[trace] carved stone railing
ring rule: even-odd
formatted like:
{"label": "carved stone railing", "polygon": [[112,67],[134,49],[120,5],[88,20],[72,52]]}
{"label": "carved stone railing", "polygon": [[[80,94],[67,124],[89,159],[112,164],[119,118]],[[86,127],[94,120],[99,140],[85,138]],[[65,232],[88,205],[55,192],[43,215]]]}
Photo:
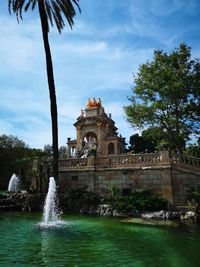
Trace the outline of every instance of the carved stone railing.
{"label": "carved stone railing", "polygon": [[110,156],[93,157],[73,159],[61,160],[59,162],[59,170],[62,171],[75,169],[76,170],[82,169],[101,168],[123,168],[136,167],[140,166],[142,167],[161,166],[161,165],[165,166],[174,165],[189,168],[200,169],[200,158],[193,157],[184,155],[180,156],[176,154],[172,154],[169,156],[169,151],[163,151],[159,153],[134,154],[108,155]]}
{"label": "carved stone railing", "polygon": [[176,165],[184,166],[187,167],[200,168],[200,158],[190,156],[182,155],[180,156],[176,154],[171,154],[170,159],[171,164]]}
{"label": "carved stone railing", "polygon": [[78,158],[80,159],[71,159],[63,160],[59,160],[59,170],[61,170],[67,168],[86,168],[87,166],[87,158],[81,159],[83,158]]}
{"label": "carved stone railing", "polygon": [[114,168],[140,166],[140,165],[145,166],[151,166],[160,165],[162,161],[162,154],[160,153],[149,153],[147,154],[126,154],[98,157],[93,157],[93,161],[91,157],[90,157],[82,159],[74,159],[60,160],[59,163],[59,170],[74,169],[81,169],[90,167],[101,168]]}
{"label": "carved stone railing", "polygon": [[151,153],[147,154],[142,154],[128,155],[130,154],[124,155],[120,155],[101,157],[96,157],[95,160],[95,166],[98,167],[129,167],[139,165],[156,165],[160,164],[161,160],[161,155],[158,153],[149,154]]}

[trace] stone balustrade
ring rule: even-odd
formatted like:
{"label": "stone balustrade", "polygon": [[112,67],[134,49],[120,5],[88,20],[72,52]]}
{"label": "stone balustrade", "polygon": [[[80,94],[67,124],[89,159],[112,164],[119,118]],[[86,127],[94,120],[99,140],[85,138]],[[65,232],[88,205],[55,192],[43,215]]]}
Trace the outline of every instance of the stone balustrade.
{"label": "stone balustrade", "polygon": [[129,167],[139,165],[156,165],[160,163],[161,161],[161,157],[159,153],[149,154],[151,153],[147,154],[139,154],[131,155],[127,154],[125,155],[121,155],[102,157],[96,157],[95,160],[95,166],[100,167],[110,167],[114,168],[115,167]]}
{"label": "stone balustrade", "polygon": [[170,157],[168,151],[162,151],[164,152],[157,153],[135,154],[128,154],[114,155],[97,157],[81,158],[75,159],[73,158],[65,160],[59,160],[59,170],[72,169],[87,169],[88,167],[103,168],[115,168],[140,166],[144,167],[153,166],[157,166],[165,164],[169,164],[182,166],[189,167],[200,168],[200,159],[198,158],[184,155],[180,156],[176,154],[171,154]]}
{"label": "stone balustrade", "polygon": [[61,170],[67,168],[86,168],[87,166],[87,162],[88,164],[87,158],[81,159],[83,158],[78,158],[80,159],[71,159],[63,160],[59,160],[59,170]]}
{"label": "stone balustrade", "polygon": [[187,167],[200,168],[200,158],[189,156],[183,155],[179,156],[178,154],[171,154],[170,159],[171,164],[176,165],[185,166]]}
{"label": "stone balustrade", "polygon": [[[128,154],[116,155],[100,157],[94,157],[93,163],[95,168],[114,168],[140,166],[151,166],[160,165],[162,162],[162,152],[160,153],[136,154]],[[74,159],[60,160],[59,163],[59,168],[61,171],[67,168],[68,169],[78,169],[87,168],[89,165],[91,168],[91,163],[90,156],[89,158],[79,159]]]}

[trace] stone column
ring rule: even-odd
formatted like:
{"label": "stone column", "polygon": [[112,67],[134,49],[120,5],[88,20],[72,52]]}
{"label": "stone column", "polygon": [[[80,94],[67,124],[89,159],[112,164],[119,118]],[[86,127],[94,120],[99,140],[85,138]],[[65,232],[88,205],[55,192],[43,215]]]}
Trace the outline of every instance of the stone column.
{"label": "stone column", "polygon": [[88,176],[88,186],[90,191],[94,192],[95,190],[95,157],[93,156],[89,156],[87,159]]}
{"label": "stone column", "polygon": [[67,143],[67,155],[69,159],[71,156],[71,148],[69,144],[69,143],[71,139],[72,138],[67,138],[68,142]]}
{"label": "stone column", "polygon": [[81,133],[81,125],[77,125],[76,128],[77,142],[77,152],[80,152],[82,150],[82,146]]}
{"label": "stone column", "polygon": [[99,149],[100,154],[101,154],[101,150],[102,148],[101,147],[102,141],[101,128],[102,122],[97,122],[97,145]]}
{"label": "stone column", "polygon": [[169,152],[166,150],[162,151],[161,152],[161,162],[162,170],[163,190],[162,194],[164,198],[168,200],[171,205],[173,205],[173,197],[172,180],[172,176],[170,159]]}
{"label": "stone column", "polygon": [[161,160],[162,164],[168,164],[166,165],[170,164],[170,160],[169,153],[167,150],[164,150],[160,152],[161,156]]}
{"label": "stone column", "polygon": [[114,154],[117,155],[118,154],[118,150],[117,143],[116,141],[113,142],[114,146]]}

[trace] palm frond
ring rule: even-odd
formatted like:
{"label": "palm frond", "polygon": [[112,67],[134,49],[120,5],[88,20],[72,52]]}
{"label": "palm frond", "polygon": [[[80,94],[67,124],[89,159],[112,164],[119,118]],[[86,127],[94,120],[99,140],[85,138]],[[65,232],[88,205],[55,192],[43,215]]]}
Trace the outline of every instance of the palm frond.
{"label": "palm frond", "polygon": [[60,34],[65,25],[64,18],[66,19],[71,29],[72,29],[74,22],[73,18],[76,15],[75,6],[77,7],[79,12],[81,12],[81,10],[79,4],[79,0],[9,0],[8,3],[8,8],[10,15],[12,12],[16,14],[17,20],[19,23],[19,18],[23,20],[23,11],[27,12],[30,7],[33,11],[35,9],[36,3],[42,1],[44,5],[47,18],[51,25],[52,27],[54,23],[55,23],[57,30],[58,30]]}

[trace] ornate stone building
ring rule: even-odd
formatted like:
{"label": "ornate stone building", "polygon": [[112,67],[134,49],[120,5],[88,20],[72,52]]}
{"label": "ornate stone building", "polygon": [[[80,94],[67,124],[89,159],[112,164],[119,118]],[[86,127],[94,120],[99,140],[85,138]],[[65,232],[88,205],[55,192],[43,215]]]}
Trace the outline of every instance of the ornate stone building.
{"label": "ornate stone building", "polygon": [[72,141],[69,137],[67,142],[68,148],[68,157],[79,157],[84,158],[90,155],[105,156],[113,154],[113,155],[117,155],[125,152],[125,138],[118,136],[117,129],[118,129],[115,125],[115,123],[112,119],[111,114],[106,114],[102,105],[101,98],[97,102],[94,97],[92,102],[89,98],[85,110],[81,110],[81,113],[74,125],[76,128],[76,139]]}
{"label": "ornate stone building", "polygon": [[108,186],[116,187],[120,190],[122,194],[126,194],[131,191],[148,189],[158,194],[167,199],[169,203],[175,207],[181,207],[187,205],[187,194],[188,186],[193,185],[198,185],[200,182],[200,159],[184,155],[180,156],[166,151],[161,151],[157,153],[146,153],[136,154],[124,153],[124,139],[118,136],[116,126],[110,115],[106,114],[102,105],[101,100],[97,101],[88,99],[87,105],[84,111],[82,110],[80,115],[74,125],[76,128],[76,140],[72,140],[68,139],[69,158],[59,160],[59,187],[63,192],[67,189],[72,188],[86,188],[90,191],[95,192],[103,196],[109,196]]}

